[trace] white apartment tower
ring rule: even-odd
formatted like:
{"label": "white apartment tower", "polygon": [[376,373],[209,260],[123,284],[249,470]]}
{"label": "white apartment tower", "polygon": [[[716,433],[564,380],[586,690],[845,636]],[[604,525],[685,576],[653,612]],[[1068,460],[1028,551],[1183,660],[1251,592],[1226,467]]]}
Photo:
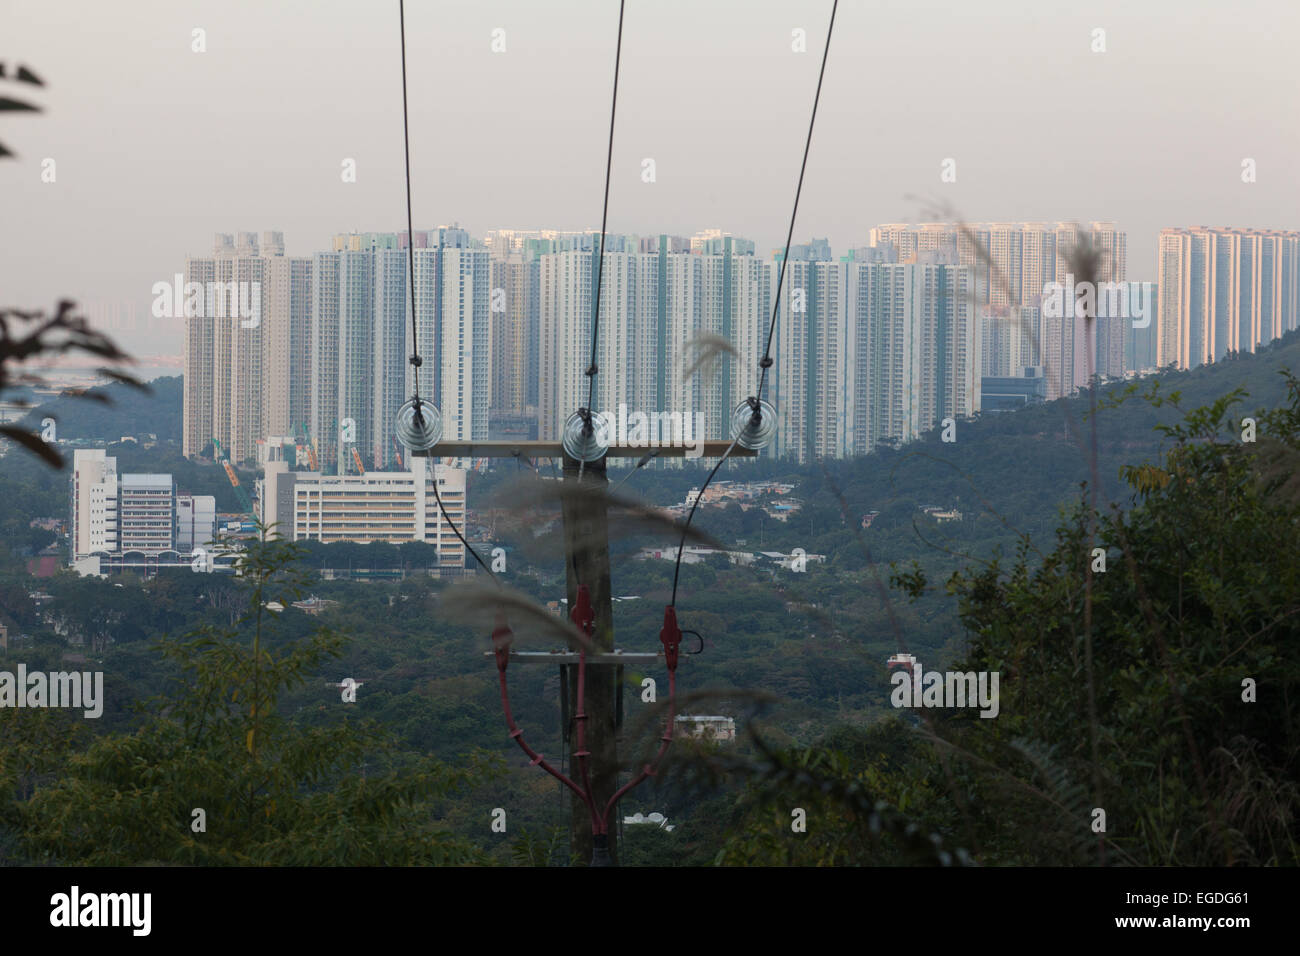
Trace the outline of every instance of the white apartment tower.
{"label": "white apartment tower", "polygon": [[118,488],[115,458],[107,457],[104,449],[75,449],[71,480],[70,563],[97,551],[112,552],[117,551],[118,531],[117,496]]}
{"label": "white apartment tower", "polygon": [[[972,300],[973,277],[971,268],[944,262],[853,261],[847,265],[852,273],[852,339],[853,367],[848,454],[866,454],[881,444],[904,443],[941,424],[944,418],[966,418],[980,409],[979,329]],[[947,254],[936,254],[931,259],[947,258]]]}
{"label": "white apartment tower", "polygon": [[259,245],[257,234],[246,232],[235,237],[218,233],[211,256],[188,258],[185,269],[186,295],[183,303],[186,332],[183,413],[183,454],[195,458],[216,439],[234,462],[255,457],[257,441],[269,434],[289,434],[293,416],[304,411],[302,396],[311,364],[309,326],[311,314],[310,260],[285,258],[282,233],[265,232]]}
{"label": "white apartment tower", "polygon": [[[780,424],[774,445],[776,455],[806,461],[816,458],[841,457],[845,452],[849,426],[846,415],[849,396],[847,349],[848,329],[848,262],[831,261],[828,247],[792,246],[782,284],[773,354],[775,364],[769,373],[770,397],[777,409]],[[771,270],[775,277],[780,268],[779,255]]]}
{"label": "white apartment tower", "polygon": [[[398,409],[411,396],[416,380],[408,359],[417,346],[423,363],[418,371],[419,395],[440,407],[444,439],[486,439],[491,395],[490,313],[491,265],[487,248],[472,244],[466,231],[455,226],[415,232],[414,249],[408,250],[406,233],[352,233],[335,236],[332,250],[315,256],[311,345],[314,356],[306,403],[322,469],[338,474],[356,473],[354,450],[367,470],[381,471],[396,466],[395,420]],[[413,340],[408,264],[414,258],[415,336]]]}
{"label": "white apartment tower", "polygon": [[1300,279],[1300,232],[1197,227],[1162,229],[1158,244],[1160,293],[1156,364],[1160,367],[1192,368],[1224,358],[1229,352],[1250,351],[1296,328],[1300,305],[1296,294]]}
{"label": "white apartment tower", "polygon": [[[981,343],[978,376],[1014,376],[1027,366],[1044,365],[1049,400],[1073,393],[1086,384],[1090,370],[1104,377],[1118,377],[1124,374],[1125,344],[1129,330],[1119,316],[1099,316],[1090,323],[1075,319],[1071,313],[1059,318],[1043,317],[1041,308],[1046,285],[1053,282],[1068,287],[1073,269],[1071,256],[1083,236],[1100,252],[1098,283],[1126,281],[1126,234],[1110,222],[1087,223],[927,223],[920,226],[889,224],[870,230],[872,246],[893,245],[902,265],[912,261],[928,247],[935,250],[956,249],[956,263],[971,269],[973,300]],[[1086,338],[1089,327],[1093,334],[1091,341]]]}
{"label": "white apartment tower", "polygon": [[[771,302],[770,265],[755,258],[752,243],[714,230],[691,238],[668,236],[606,236],[594,410],[617,414],[619,405],[681,423],[682,435],[656,437],[667,440],[727,437],[731,408],[757,387],[757,373]],[[588,403],[589,383],[585,372],[590,362],[596,255],[599,235],[556,241],[560,248],[540,256],[539,377],[539,437],[555,439],[568,416]],[[697,339],[703,334],[721,336],[731,343],[738,354],[699,366]]]}
{"label": "white apartment tower", "polygon": [[[466,231],[457,227],[441,227],[422,236],[418,232],[415,251],[416,342],[423,362],[418,379],[420,395],[437,403],[442,419],[444,439],[481,440],[487,439],[491,396],[490,335],[491,260],[487,248],[472,244]],[[408,365],[403,379],[405,396],[409,397],[416,373]],[[405,340],[409,353],[411,319],[408,301]]]}

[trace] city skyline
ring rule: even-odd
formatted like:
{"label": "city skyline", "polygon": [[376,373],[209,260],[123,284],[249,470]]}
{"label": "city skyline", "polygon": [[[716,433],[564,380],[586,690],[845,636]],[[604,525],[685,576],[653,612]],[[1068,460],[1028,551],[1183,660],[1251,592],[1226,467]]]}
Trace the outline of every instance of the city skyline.
{"label": "city skyline", "polygon": [[[1047,364],[1048,398],[1071,393],[1086,377],[1087,363],[1076,323],[1038,318],[1038,289],[1017,282],[1023,271],[1067,282],[1065,257],[1084,233],[1077,224],[999,224],[963,233],[954,226],[909,227],[893,224],[871,230],[872,244],[838,256],[825,239],[790,247],[787,282],[776,289],[783,249],[764,259],[751,241],[713,230],[693,236],[607,236],[600,310],[604,330],[595,359],[607,372],[595,381],[595,408],[625,406],[678,422],[676,434],[651,438],[689,441],[718,431],[739,399],[757,388],[757,369],[742,356],[760,349],[775,295],[779,355],[769,393],[786,423],[774,452],[800,459],[864,454],[883,441],[908,441],[945,418],[965,418],[979,411],[982,374],[1020,375],[1022,366]],[[263,456],[260,444],[287,435],[310,437],[325,467],[341,474],[355,466],[389,467],[396,461],[393,413],[414,383],[402,360],[417,338],[428,367],[421,369],[421,391],[439,404],[446,438],[486,440],[491,416],[531,419],[538,438],[554,440],[567,414],[588,401],[581,357],[593,331],[597,235],[497,232],[481,240],[454,226],[425,232],[341,234],[312,258],[288,259],[280,232],[217,234],[211,257],[186,260],[187,283],[171,297],[183,300],[188,327],[183,451],[194,458],[211,442],[235,462]],[[1108,223],[1090,223],[1086,235],[1111,254],[1104,279],[1125,275],[1125,236]],[[1025,348],[1018,336],[983,347],[1002,323],[993,310],[1030,304]],[[734,348],[735,359],[703,365],[695,349],[708,340]],[[1120,346],[1118,362],[1097,362],[1101,375],[1123,374],[1123,329],[1103,337],[1102,357],[1112,337]],[[495,407],[491,399],[531,392],[535,366],[537,405]],[[487,282],[513,268],[523,303]],[[403,294],[412,260],[418,323]],[[504,341],[526,343],[520,361],[507,362]],[[1036,254],[1020,259],[1025,235]],[[978,245],[992,247],[986,269]]]}
{"label": "city skyline", "polygon": [[[799,459],[866,454],[883,442],[907,442],[939,423],[980,413],[983,378],[1001,395],[1009,391],[1047,401],[1072,394],[1093,374],[1112,380],[1171,364],[1186,367],[1271,341],[1295,327],[1300,314],[1300,233],[1235,229],[1162,231],[1162,279],[1172,290],[1157,310],[1158,283],[1128,280],[1128,236],[1114,222],[887,223],[869,229],[870,245],[837,251],[825,238],[791,246],[776,311],[776,363],[769,393],[785,423],[773,451]],[[394,414],[415,382],[404,361],[418,336],[421,392],[440,407],[445,438],[476,441],[513,434],[556,440],[565,417],[588,402],[585,353],[591,340],[598,234],[499,230],[480,238],[454,225],[415,233],[409,258],[407,233],[338,234],[314,257],[289,258],[281,232],[217,234],[211,257],[187,259],[184,284],[164,295],[188,316],[183,453],[194,458],[215,438],[234,462],[263,457],[258,445],[283,436],[310,436],[326,469],[345,474],[358,452],[376,469],[395,465]],[[747,238],[710,230],[691,236],[608,235],[606,241],[595,408],[626,407],[679,422],[673,442],[720,434],[738,400],[756,388],[755,355],[766,335],[783,249],[764,257]],[[1100,254],[1094,289],[1074,273],[1074,251],[1085,241]],[[695,349],[728,342],[733,357],[701,366]],[[418,323],[411,314],[407,273],[413,259]],[[1186,249],[1174,262],[1167,247],[1175,236]]]}
{"label": "city skyline", "polygon": [[[864,244],[871,222],[923,221],[938,207],[969,221],[1111,219],[1129,233],[1131,275],[1154,278],[1160,229],[1214,222],[1285,231],[1300,224],[1300,195],[1284,172],[1300,144],[1295,125],[1277,121],[1289,108],[1286,42],[1300,22],[1293,4],[1102,4],[1045,15],[1033,2],[1010,0],[989,11],[951,4],[842,5],[797,225],[797,236],[829,238],[840,249]],[[0,254],[14,267],[6,291],[24,307],[74,297],[92,317],[135,311],[142,329],[122,330],[123,345],[142,358],[180,353],[181,328],[148,320],[149,288],[174,273],[175,251],[199,255],[210,233],[273,222],[298,256],[337,231],[397,226],[402,214],[400,83],[393,25],[357,6],[322,4],[308,18],[292,8],[250,3],[141,4],[127,29],[102,5],[16,1],[0,17],[16,57],[42,76],[41,114],[6,121],[4,139],[16,155],[0,167],[10,213],[25,226],[0,236]],[[829,6],[784,2],[690,4],[671,1],[628,7],[610,206],[609,231],[682,234],[713,226],[751,237],[763,251],[781,245]],[[593,230],[599,223],[609,85],[616,7],[592,1],[534,7],[507,2],[447,3],[409,10],[413,200],[417,222],[457,222],[477,233],[505,224]],[[99,249],[72,269],[69,236]],[[43,182],[44,160],[57,163],[57,179]],[[355,182],[342,179],[348,159],[355,161]],[[945,160],[953,160],[954,181],[942,179]]]}
{"label": "city skyline", "polygon": [[[191,280],[184,268],[185,255],[171,272],[161,269],[146,295],[136,304],[120,303],[105,310],[97,310],[94,303],[81,310],[95,328],[101,328],[129,347],[132,340],[153,343],[157,348],[133,350],[132,354],[142,368],[155,370],[158,375],[173,374],[159,369],[183,367],[185,350],[185,323],[174,314],[152,315],[160,301],[172,302],[172,293],[160,298],[158,287]],[[1152,240],[1154,266],[1148,274],[1133,271],[1130,253],[1128,273],[1131,281],[1158,283],[1165,237],[1169,233],[1239,233],[1294,236],[1300,231],[1253,225],[1190,223],[1159,227]],[[826,240],[832,248],[852,248],[870,245],[872,235],[889,226],[903,226],[913,230],[951,230],[955,223],[930,219],[864,227],[862,243],[838,245],[833,238],[808,235],[796,241],[795,246]],[[293,260],[310,260],[340,235],[404,235],[404,228],[340,233],[336,231],[319,244],[285,242],[286,256]],[[464,230],[490,244],[490,237],[501,234],[599,236],[599,229],[563,230],[542,227],[537,229],[499,228],[480,233]],[[1047,219],[1019,221],[987,220],[960,222],[961,227],[978,231],[980,227],[1003,225],[1055,225],[1080,221]],[[493,256],[491,288],[502,288],[513,280],[496,270],[502,263]],[[755,241],[757,255],[779,261],[780,246],[765,249]],[[72,360],[50,362],[50,368],[82,368],[86,363]],[[717,227],[694,230],[694,234],[733,235]],[[618,235],[659,235],[664,233],[654,232],[619,231]],[[1130,241],[1126,244],[1131,249],[1144,245]],[[1026,276],[1025,289],[1034,287],[1032,281]],[[417,228],[417,235],[436,230]],[[452,228],[462,228],[462,224],[454,220]],[[203,258],[192,253],[188,258]],[[995,246],[987,244],[991,254]]]}

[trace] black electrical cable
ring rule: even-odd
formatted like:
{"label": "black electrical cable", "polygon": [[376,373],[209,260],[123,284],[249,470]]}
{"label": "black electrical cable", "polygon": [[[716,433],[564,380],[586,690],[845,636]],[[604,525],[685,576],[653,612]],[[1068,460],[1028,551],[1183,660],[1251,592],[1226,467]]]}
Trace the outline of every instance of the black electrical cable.
{"label": "black electrical cable", "polygon": [[595,377],[597,373],[598,332],[600,317],[604,249],[607,226],[607,220],[612,164],[612,154],[614,135],[624,10],[624,0],[620,1],[615,67],[610,115],[610,130],[608,143],[601,230],[597,267],[597,280],[595,288],[595,312],[593,320],[590,362],[586,374],[589,379],[589,393],[586,407],[585,428],[591,429],[590,416],[594,399]]}
{"label": "black electrical cable", "polygon": [[[408,223],[408,273],[410,292],[412,327],[412,355],[409,362],[415,369],[413,390],[415,423],[423,426],[418,389],[418,374],[423,361],[419,355],[414,282],[414,239],[412,211],[407,96],[406,51],[404,19],[404,0],[399,0],[399,18],[401,41],[401,62],[403,106],[403,132],[405,159],[406,202]],[[434,469],[432,476],[435,499],[442,516],[460,542],[496,583],[500,584],[490,567],[468,542],[446,510],[438,490],[438,477]],[[440,530],[437,552],[441,561],[441,534]],[[430,469],[436,468],[429,459]]]}
{"label": "black electrical cable", "polygon": [[419,370],[423,363],[419,354],[416,315],[416,299],[414,285],[414,245],[409,146],[409,126],[407,100],[406,48],[404,22],[404,0],[399,0],[399,17],[401,41],[401,61],[403,108],[403,131],[405,158],[406,201],[408,224],[408,276],[410,293],[412,336],[412,354],[409,361],[414,370],[413,380],[414,415],[416,424],[423,426],[418,388]]}
{"label": "black electrical cable", "polygon": [[[473,547],[469,544],[447,512],[437,488],[438,482],[436,473],[432,474],[434,494],[441,514],[456,536],[483,569],[487,571],[492,580],[498,584],[500,583],[493,571]],[[441,539],[438,543],[439,555],[441,554]]]}
{"label": "black electrical cable", "polygon": [[[760,362],[761,374],[756,398],[751,398],[750,403],[756,417],[759,409],[758,403],[762,398],[768,370],[773,364],[770,353],[780,302],[780,294],[797,215],[797,211],[810,150],[812,136],[838,4],[838,0],[834,0],[830,17],[826,41],[808,130],[785,247],[778,273],[778,281],[771,320],[763,357]],[[678,580],[687,534],[696,509],[706,490],[723,463],[735,448],[738,442],[738,437],[731,444],[703,483],[684,525],[676,559],[671,606],[675,607]]]}
{"label": "black electrical cable", "polygon": [[830,17],[826,41],[807,136],[786,243],[778,273],[778,282],[775,295],[772,315],[763,358],[760,362],[761,374],[756,398],[761,401],[768,370],[773,364],[770,353],[780,302],[780,296],[796,219],[799,202],[810,149],[811,141],[838,3],[838,0],[834,0]]}
{"label": "black electrical cable", "polygon": [[705,491],[715,475],[737,445],[738,439],[732,442],[709,474],[694,502],[684,524],[675,565],[672,595],[670,606],[675,607],[678,580],[686,538],[692,519]]}
{"label": "black electrical cable", "polygon": [[640,469],[659,455],[660,449],[648,453],[641,458],[630,472],[609,492],[611,496],[631,477]]}

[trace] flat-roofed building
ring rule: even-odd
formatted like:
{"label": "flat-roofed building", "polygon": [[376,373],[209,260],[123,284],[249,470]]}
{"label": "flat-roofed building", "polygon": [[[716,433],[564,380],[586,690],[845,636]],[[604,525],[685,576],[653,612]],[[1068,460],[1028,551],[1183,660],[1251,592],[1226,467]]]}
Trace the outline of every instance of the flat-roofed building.
{"label": "flat-roofed building", "polygon": [[118,484],[115,458],[107,456],[105,449],[76,449],[73,455],[69,564],[75,563],[78,558],[97,552],[111,552],[117,550],[118,532]]}
{"label": "flat-roofed building", "polygon": [[175,486],[171,474],[122,474],[118,484],[118,550],[122,552],[139,551],[145,554],[155,554],[175,549]]}
{"label": "flat-roofed building", "polygon": [[427,459],[415,457],[410,471],[367,472],[363,475],[326,475],[316,472],[290,472],[284,462],[269,462],[259,498],[262,521],[275,525],[281,537],[293,540],[364,543],[421,541],[437,545],[439,568],[463,569],[466,553],[450,524],[443,517],[434,494],[434,481],[448,515],[457,527],[464,526],[466,470],[438,464],[429,467]]}
{"label": "flat-roofed building", "polygon": [[182,554],[190,554],[194,549],[208,545],[216,538],[216,509],[214,496],[178,495],[176,499],[176,550]]}

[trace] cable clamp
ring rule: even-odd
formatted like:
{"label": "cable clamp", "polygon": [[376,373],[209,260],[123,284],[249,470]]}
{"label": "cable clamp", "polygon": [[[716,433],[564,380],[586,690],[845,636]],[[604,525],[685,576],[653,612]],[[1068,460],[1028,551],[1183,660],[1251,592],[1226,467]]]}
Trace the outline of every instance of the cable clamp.
{"label": "cable clamp", "polygon": [[682,633],[677,624],[675,609],[671,604],[665,608],[664,623],[660,633],[660,639],[663,644],[667,669],[671,672],[676,670]]}
{"label": "cable clamp", "polygon": [[594,610],[591,604],[589,588],[585,585],[578,585],[576,605],[570,615],[573,623],[579,630],[589,637],[594,633]]}

